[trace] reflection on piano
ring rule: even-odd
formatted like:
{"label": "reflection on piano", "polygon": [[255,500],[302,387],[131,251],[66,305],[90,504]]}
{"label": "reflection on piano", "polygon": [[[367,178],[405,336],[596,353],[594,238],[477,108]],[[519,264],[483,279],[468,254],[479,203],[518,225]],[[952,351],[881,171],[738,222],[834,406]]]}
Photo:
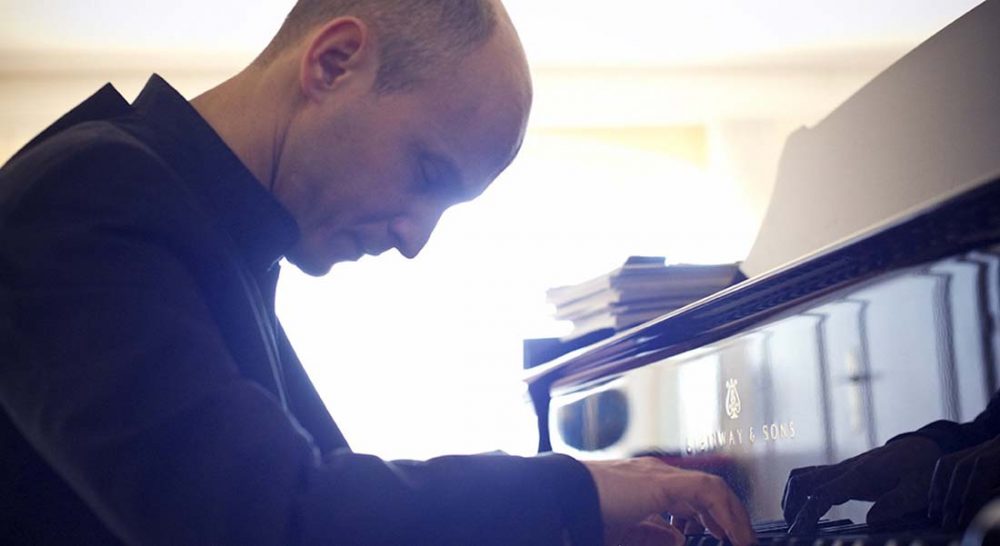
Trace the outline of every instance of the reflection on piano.
{"label": "reflection on piano", "polygon": [[[840,241],[660,318],[530,369],[526,378],[539,419],[540,451],[555,450],[586,459],[657,455],[671,463],[721,474],[747,505],[762,541],[814,546],[911,545],[957,544],[961,536],[901,523],[895,528],[874,530],[862,525],[868,506],[855,501],[833,508],[816,537],[791,537],[785,532],[780,505],[785,480],[793,468],[841,461],[936,420],[970,421],[1000,386],[1000,125],[1000,0],[989,0],[899,61],[817,126],[792,136],[785,151],[771,208],[750,260],[756,268],[788,253],[789,233],[806,230],[805,220],[822,223],[820,242]],[[885,212],[880,222],[830,207],[848,200],[864,202],[864,213]],[[930,119],[947,137],[918,138],[909,132]],[[886,138],[900,132],[898,141],[880,140],[887,161],[874,161],[870,135]],[[848,195],[808,203],[815,182],[828,194],[847,187]],[[948,174],[912,165],[928,162],[954,167]],[[688,546],[714,546],[711,536],[691,536]],[[798,198],[808,214],[788,214]],[[873,112],[872,103],[892,107]],[[870,227],[844,239],[862,224]],[[914,194],[923,202],[913,207]]]}

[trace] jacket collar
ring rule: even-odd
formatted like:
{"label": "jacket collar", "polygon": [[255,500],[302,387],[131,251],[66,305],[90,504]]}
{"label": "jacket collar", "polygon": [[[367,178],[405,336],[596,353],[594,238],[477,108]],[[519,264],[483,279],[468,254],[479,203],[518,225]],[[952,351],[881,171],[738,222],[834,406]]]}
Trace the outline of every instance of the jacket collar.
{"label": "jacket collar", "polygon": [[159,76],[154,74],[131,106],[150,131],[146,136],[195,193],[202,197],[222,228],[231,236],[253,272],[257,274],[270,269],[299,238],[298,225],[284,207],[270,194],[186,99]]}

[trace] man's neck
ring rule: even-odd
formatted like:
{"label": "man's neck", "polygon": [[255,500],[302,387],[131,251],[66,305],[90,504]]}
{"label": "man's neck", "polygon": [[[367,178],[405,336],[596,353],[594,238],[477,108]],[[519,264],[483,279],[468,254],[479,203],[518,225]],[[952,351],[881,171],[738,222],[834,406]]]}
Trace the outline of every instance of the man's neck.
{"label": "man's neck", "polygon": [[273,85],[269,85],[272,76],[267,71],[251,67],[192,100],[192,105],[265,188],[270,190],[274,183],[274,175],[282,147],[288,119],[282,106],[290,103],[277,95]]}

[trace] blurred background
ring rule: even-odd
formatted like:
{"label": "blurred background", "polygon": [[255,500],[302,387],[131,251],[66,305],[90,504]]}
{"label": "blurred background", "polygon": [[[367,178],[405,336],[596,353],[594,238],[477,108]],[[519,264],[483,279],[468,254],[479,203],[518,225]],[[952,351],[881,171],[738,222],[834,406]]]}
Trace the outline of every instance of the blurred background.
{"label": "blurred background", "polygon": [[[765,211],[784,140],[793,129],[814,124],[892,62],[975,5],[978,0],[717,0],[708,2],[689,0],[506,0],[506,4],[525,45],[535,80],[536,98],[529,132],[520,157],[479,200],[450,209],[422,254],[411,262],[394,253],[337,266],[324,278],[310,278],[286,266],[279,286],[278,313],[313,381],[355,450],[395,459],[496,450],[529,455],[536,445],[535,422],[521,380],[521,339],[565,335],[570,326],[554,321],[544,299],[546,288],[579,282],[609,271],[634,254],[666,256],[669,262],[716,263],[737,261],[746,256]],[[131,100],[151,73],[158,72],[190,99],[240,70],[268,43],[294,0],[0,0],[0,162],[54,120],[109,80]]]}

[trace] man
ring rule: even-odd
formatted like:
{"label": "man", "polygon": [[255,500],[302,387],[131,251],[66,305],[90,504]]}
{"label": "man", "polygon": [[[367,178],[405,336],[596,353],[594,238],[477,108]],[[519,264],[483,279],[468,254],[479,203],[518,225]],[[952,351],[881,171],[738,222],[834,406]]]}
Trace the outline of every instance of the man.
{"label": "man", "polygon": [[517,154],[532,99],[528,70],[517,36],[500,2],[493,0],[300,0],[269,47],[250,68],[189,103],[155,75],[132,106],[108,86],[40,135],[6,165],[0,175],[0,271],[2,286],[0,385],[3,499],[0,534],[18,544],[611,544],[682,539],[659,515],[698,520],[714,533],[742,546],[754,541],[745,510],[721,479],[668,466],[651,459],[582,464],[567,457],[448,456],[425,462],[387,461],[351,452],[313,389],[273,314],[277,261],[283,256],[308,273],[322,275],[335,263],[395,248],[408,257],[417,255],[446,207],[478,196]]}

